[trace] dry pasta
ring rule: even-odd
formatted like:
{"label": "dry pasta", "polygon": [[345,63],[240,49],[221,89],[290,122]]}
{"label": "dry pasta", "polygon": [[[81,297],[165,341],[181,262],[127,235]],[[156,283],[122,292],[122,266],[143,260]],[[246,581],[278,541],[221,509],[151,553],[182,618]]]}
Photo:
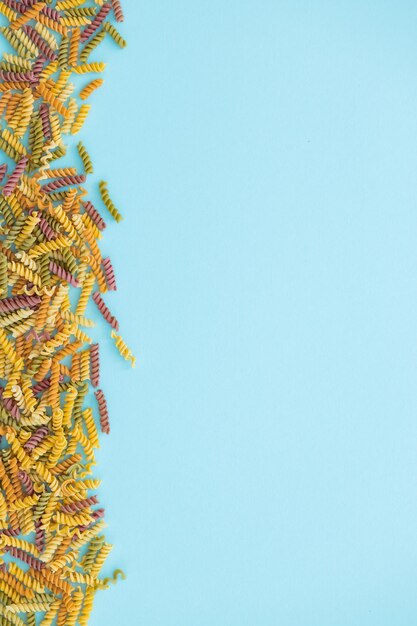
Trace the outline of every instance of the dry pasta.
{"label": "dry pasta", "polygon": [[[108,34],[122,48],[126,42],[110,20],[124,21],[121,1],[51,0],[0,0],[0,12],[10,23],[0,31],[15,51],[5,54],[0,63],[0,110],[3,122],[0,137],[0,149],[14,164],[0,163],[0,624],[20,626],[87,625],[96,592],[125,575],[117,569],[112,576],[100,580],[100,572],[111,549],[103,534],[103,511],[94,492],[100,484],[91,474],[99,441],[98,429],[108,435],[110,426],[107,402],[100,384],[100,348],[84,331],[94,325],[85,312],[91,299],[112,328],[111,335],[121,356],[134,365],[136,358],[118,333],[119,325],[101,296],[117,287],[111,259],[102,257],[98,244],[106,225],[100,213],[87,198],[83,184],[93,169],[91,158],[81,141],[77,147],[83,168],[54,164],[67,153],[63,137],[80,132],[91,106],[80,103],[104,82],[100,77],[89,82],[76,97],[70,97],[75,86],[70,80],[72,74],[102,73],[106,64],[88,58]],[[122,218],[109,196],[106,183],[98,183],[103,203],[117,222]],[[86,406],[87,394],[93,387],[98,406]],[[72,306],[74,289],[79,291],[78,303]]]}

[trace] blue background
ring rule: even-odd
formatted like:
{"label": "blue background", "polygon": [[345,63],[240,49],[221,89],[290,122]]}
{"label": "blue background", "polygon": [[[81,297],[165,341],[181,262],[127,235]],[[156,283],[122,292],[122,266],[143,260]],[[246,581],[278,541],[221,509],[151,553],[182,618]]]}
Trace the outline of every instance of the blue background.
{"label": "blue background", "polygon": [[417,620],[417,208],[417,6],[414,0],[210,0],[125,0],[126,23],[120,28],[130,43],[123,52],[110,45],[93,58],[109,60],[104,88],[90,99],[95,109],[80,135],[93,156],[98,176],[107,178],[112,196],[126,217],[107,231],[103,249],[112,253],[120,289],[106,299],[120,319],[122,334],[138,355],[139,367],[132,371],[118,359],[104,328],[103,385],[109,397],[113,431],[100,452],[98,470],[104,481],[101,492],[109,523],[108,538],[116,544],[105,572],[121,565],[129,578],[98,597],[91,625],[198,626],[409,626]]}

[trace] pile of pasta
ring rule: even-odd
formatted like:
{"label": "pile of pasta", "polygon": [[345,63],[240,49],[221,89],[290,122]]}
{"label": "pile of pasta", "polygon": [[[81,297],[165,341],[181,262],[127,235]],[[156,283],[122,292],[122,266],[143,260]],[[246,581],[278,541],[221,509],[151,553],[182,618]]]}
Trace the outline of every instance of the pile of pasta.
{"label": "pile of pasta", "polygon": [[[0,109],[2,120],[0,139],[0,271],[0,625],[87,625],[96,591],[106,587],[123,572],[116,571],[111,579],[99,579],[100,570],[111,549],[103,534],[104,513],[94,492],[100,485],[92,473],[100,430],[109,434],[110,426],[105,396],[100,387],[99,346],[87,335],[94,322],[85,315],[90,299],[102,315],[120,354],[134,365],[134,357],[118,332],[120,325],[105,303],[106,293],[117,288],[111,259],[102,257],[98,243],[107,224],[82,185],[93,171],[92,161],[82,141],[78,145],[77,168],[57,163],[67,152],[64,136],[79,133],[91,106],[85,102],[103,81],[95,75],[104,70],[104,64],[89,57],[104,38],[110,38],[123,48],[126,43],[112,22],[123,22],[123,12],[119,0],[104,1],[62,0],[53,3],[28,0],[0,0],[0,11],[9,23],[0,30],[11,48],[0,61]],[[122,218],[110,197],[106,183],[102,180],[97,187],[110,218],[118,221]],[[87,76],[78,96],[74,96],[73,74]]]}

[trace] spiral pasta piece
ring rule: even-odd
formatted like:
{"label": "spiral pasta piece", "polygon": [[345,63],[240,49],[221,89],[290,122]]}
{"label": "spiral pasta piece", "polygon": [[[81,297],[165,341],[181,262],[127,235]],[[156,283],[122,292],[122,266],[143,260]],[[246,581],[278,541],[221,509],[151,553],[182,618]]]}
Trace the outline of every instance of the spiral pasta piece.
{"label": "spiral pasta piece", "polygon": [[100,181],[99,186],[100,193],[104,204],[114,219],[119,222],[123,219],[121,215],[115,206],[109,195],[107,187],[107,183],[104,181]]}
{"label": "spiral pasta piece", "polygon": [[117,22],[123,22],[124,20],[124,15],[120,0],[110,0],[112,1],[112,5],[115,16]]}
{"label": "spiral pasta piece", "polygon": [[109,22],[105,22],[103,25],[103,30],[108,33],[119,47],[124,48],[127,44],[126,40],[122,37],[118,30]]}
{"label": "spiral pasta piece", "polygon": [[90,156],[82,142],[79,142],[77,145],[78,152],[82,160],[84,168],[86,174],[92,174],[94,171],[92,163]]}
{"label": "spiral pasta piece", "polygon": [[136,364],[136,359],[133,354],[124,341],[121,336],[116,333],[115,331],[111,331],[111,337],[115,340],[115,344],[120,354],[125,360],[130,361],[134,368]]}
{"label": "spiral pasta piece", "polygon": [[71,128],[71,133],[74,134],[78,133],[81,129],[84,124],[91,106],[89,105],[84,104],[80,106],[80,107]]}
{"label": "spiral pasta piece", "polygon": [[80,29],[75,28],[72,33],[72,37],[71,37],[69,45],[68,58],[68,62],[70,66],[74,66],[77,64],[78,56],[80,41]]}
{"label": "spiral pasta piece", "polygon": [[81,90],[80,95],[81,100],[85,100],[97,89],[103,85],[104,81],[103,79],[95,79],[90,82]]}

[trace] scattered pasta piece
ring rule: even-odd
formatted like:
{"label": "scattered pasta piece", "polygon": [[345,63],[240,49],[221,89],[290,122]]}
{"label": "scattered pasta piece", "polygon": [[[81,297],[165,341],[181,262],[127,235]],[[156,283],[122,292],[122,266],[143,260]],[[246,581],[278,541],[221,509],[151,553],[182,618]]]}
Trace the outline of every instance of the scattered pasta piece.
{"label": "scattered pasta piece", "polygon": [[80,95],[81,100],[85,100],[97,89],[101,86],[102,86],[104,82],[103,79],[95,79],[89,83],[81,90]]}
{"label": "scattered pasta piece", "polygon": [[109,195],[107,187],[107,183],[104,181],[100,181],[99,186],[100,193],[104,204],[116,222],[120,222],[123,218],[115,206]]}
{"label": "scattered pasta piece", "polygon": [[131,362],[133,368],[136,364],[136,359],[122,338],[115,331],[111,331],[111,336],[115,341],[116,346],[119,352],[124,359]]}

